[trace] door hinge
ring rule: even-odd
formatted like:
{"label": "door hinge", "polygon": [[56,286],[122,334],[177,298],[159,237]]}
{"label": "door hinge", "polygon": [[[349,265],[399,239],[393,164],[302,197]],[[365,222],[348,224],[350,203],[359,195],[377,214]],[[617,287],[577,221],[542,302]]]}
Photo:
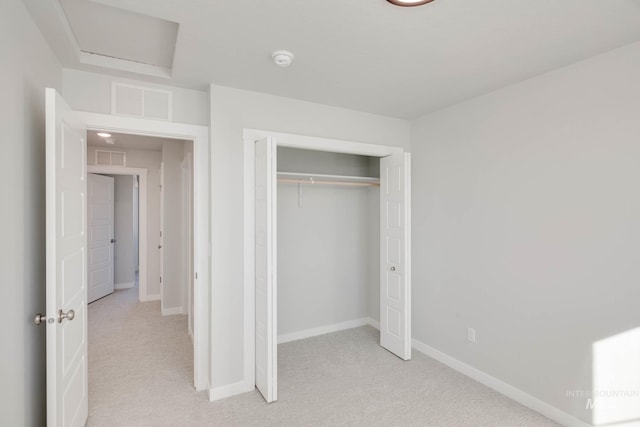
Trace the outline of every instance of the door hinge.
{"label": "door hinge", "polygon": [[159,277],[160,280],[160,283],[162,283],[162,278],[160,275],[160,279]]}
{"label": "door hinge", "polygon": [[198,278],[198,274],[196,271],[195,276],[196,281]]}

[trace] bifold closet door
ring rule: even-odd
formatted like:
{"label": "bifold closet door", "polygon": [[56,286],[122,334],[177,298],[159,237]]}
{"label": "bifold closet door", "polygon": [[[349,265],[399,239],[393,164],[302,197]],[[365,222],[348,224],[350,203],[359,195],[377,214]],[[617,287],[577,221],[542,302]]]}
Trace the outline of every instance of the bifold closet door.
{"label": "bifold closet door", "polygon": [[381,213],[381,230],[380,319],[380,345],[404,360],[409,360],[411,356],[411,285],[410,275],[411,269],[410,256],[411,252],[410,231],[410,154],[406,153],[381,158],[380,162],[381,184],[380,191]]}
{"label": "bifold closet door", "polygon": [[277,181],[277,146],[275,140],[271,138],[266,138],[255,142],[255,353],[255,376],[256,386],[268,403],[277,400],[277,320],[275,314],[277,310],[276,284],[277,211]]}

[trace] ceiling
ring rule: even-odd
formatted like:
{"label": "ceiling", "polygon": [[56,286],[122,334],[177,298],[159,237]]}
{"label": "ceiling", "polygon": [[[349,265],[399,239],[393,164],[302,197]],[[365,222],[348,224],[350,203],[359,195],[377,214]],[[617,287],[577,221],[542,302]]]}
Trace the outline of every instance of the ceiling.
{"label": "ceiling", "polygon": [[[396,7],[384,0],[232,0],[61,0],[67,2],[84,2],[95,9],[73,18],[76,23],[95,18],[96,8],[113,8],[113,14],[136,14],[160,19],[134,24],[123,24],[114,29],[118,37],[107,35],[97,37],[102,49],[111,51],[111,58],[81,57],[64,31],[58,0],[23,0],[65,67],[90,70],[203,90],[211,83],[267,93],[395,117],[410,119],[618,47],[640,40],[640,0],[437,0],[427,5],[410,8]],[[149,43],[151,29],[160,22],[179,25],[171,63],[154,64],[140,56],[138,64],[117,41],[125,38],[130,44]],[[276,49],[288,49],[296,55],[291,68],[276,68],[269,55]]]}
{"label": "ceiling", "polygon": [[[89,130],[87,133],[87,145],[98,147],[110,150],[115,149],[127,149],[147,151],[162,151],[163,143],[168,140],[163,138],[110,132],[111,136],[110,138],[104,138],[97,135],[98,131]],[[113,144],[108,144],[104,141],[107,139],[113,141]],[[183,141],[172,139],[168,141],[179,142],[185,142]]]}

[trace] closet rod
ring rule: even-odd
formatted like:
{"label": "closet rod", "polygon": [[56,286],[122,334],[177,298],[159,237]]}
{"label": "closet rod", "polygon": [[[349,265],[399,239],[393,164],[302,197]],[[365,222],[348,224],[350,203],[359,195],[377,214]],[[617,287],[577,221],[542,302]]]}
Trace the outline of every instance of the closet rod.
{"label": "closet rod", "polygon": [[313,180],[293,179],[279,178],[278,182],[282,183],[299,184],[324,185],[352,186],[367,187],[378,187],[381,185],[379,183],[371,182],[357,182],[341,181]]}

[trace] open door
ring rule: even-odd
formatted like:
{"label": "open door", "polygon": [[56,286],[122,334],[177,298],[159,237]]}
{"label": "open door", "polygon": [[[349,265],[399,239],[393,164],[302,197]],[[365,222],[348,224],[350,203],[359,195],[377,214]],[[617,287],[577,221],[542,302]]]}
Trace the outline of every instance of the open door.
{"label": "open door", "polygon": [[380,195],[381,209],[381,228],[380,319],[380,345],[404,360],[411,359],[411,274],[410,209],[410,154],[406,153],[380,159],[381,187]]}
{"label": "open door", "polygon": [[277,313],[276,280],[277,215],[276,193],[277,189],[276,179],[277,163],[277,146],[273,138],[266,138],[255,142],[255,320],[255,357],[256,363],[255,370],[256,386],[267,402],[277,401],[277,319],[273,313]]}
{"label": "open door", "polygon": [[47,420],[48,427],[85,426],[88,414],[87,377],[87,246],[86,197],[87,191],[86,178],[86,129],[55,89],[46,89],[46,330]]}
{"label": "open door", "polygon": [[114,292],[114,248],[115,244],[114,231],[114,178],[95,174],[88,174],[88,210],[87,214],[88,224],[88,304]]}

